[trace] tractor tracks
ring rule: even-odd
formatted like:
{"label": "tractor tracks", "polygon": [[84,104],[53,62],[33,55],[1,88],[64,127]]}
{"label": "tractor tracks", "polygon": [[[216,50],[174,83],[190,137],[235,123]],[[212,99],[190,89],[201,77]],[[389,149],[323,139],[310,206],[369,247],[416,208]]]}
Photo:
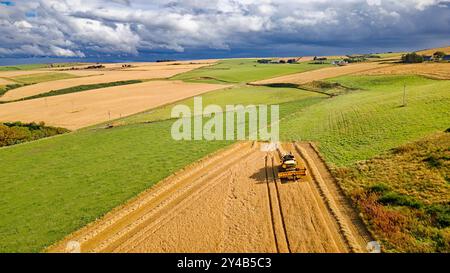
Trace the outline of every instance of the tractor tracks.
{"label": "tractor tracks", "polygon": [[286,224],[281,202],[281,199],[278,182],[279,184],[280,182],[277,178],[277,174],[274,156],[272,155],[265,155],[265,168],[267,191],[268,200],[270,212],[273,233],[276,249],[278,253],[292,253],[288,235],[286,227]]}
{"label": "tractor tracks", "polygon": [[[240,143],[230,148],[207,157],[180,171],[167,178],[154,187],[138,196],[135,200],[115,209],[109,213],[102,219],[89,225],[69,236],[64,240],[49,248],[50,252],[56,251],[57,252],[64,251],[65,246],[68,242],[75,241],[81,244],[81,251],[86,252],[112,252],[123,244],[128,242],[132,238],[136,238],[135,233],[141,233],[149,230],[150,223],[160,222],[167,215],[171,215],[170,211],[180,207],[179,204],[186,199],[191,199],[201,193],[204,188],[212,185],[221,180],[228,169],[240,159],[252,154],[255,150],[253,146],[248,143]],[[235,156],[239,153],[239,157]]]}
{"label": "tractor tracks", "polygon": [[[100,219],[72,234],[48,249],[49,252],[65,252],[68,245],[74,241],[80,244],[80,252],[201,252],[292,253],[329,252],[362,252],[367,240],[357,222],[357,216],[350,206],[345,205],[343,194],[335,188],[331,173],[327,170],[318,153],[307,143],[284,143],[280,145],[273,145],[268,149],[260,143],[242,142],[204,158],[167,178],[129,202],[115,209]],[[298,160],[300,167],[307,167],[308,172],[306,176],[296,181],[281,181],[278,177],[278,162],[284,152],[292,152]]]}

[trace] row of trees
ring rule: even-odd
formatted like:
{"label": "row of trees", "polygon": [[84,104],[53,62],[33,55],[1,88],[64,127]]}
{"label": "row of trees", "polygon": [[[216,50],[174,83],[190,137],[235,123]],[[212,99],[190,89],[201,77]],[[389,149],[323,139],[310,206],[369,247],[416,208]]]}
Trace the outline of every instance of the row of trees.
{"label": "row of trees", "polygon": [[405,63],[422,63],[425,59],[423,55],[420,55],[414,52],[412,53],[408,53],[404,55],[402,55],[402,62]]}
{"label": "row of trees", "polygon": [[[408,53],[402,56],[402,62],[405,63],[421,63],[425,61],[426,60],[426,56],[417,54],[418,53],[414,52],[412,53]],[[442,60],[443,57],[447,54],[441,51],[438,51],[433,54],[433,60],[438,61]]]}
{"label": "row of trees", "polygon": [[12,145],[47,137],[69,132],[70,131],[64,128],[45,126],[44,122],[38,123],[28,123],[15,122],[11,123],[0,123],[0,147]]}

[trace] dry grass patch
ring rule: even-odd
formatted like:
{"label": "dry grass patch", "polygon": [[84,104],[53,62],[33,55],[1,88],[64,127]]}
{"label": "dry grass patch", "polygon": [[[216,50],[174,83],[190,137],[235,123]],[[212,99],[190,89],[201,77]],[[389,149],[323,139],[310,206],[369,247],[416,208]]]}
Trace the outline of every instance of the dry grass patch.
{"label": "dry grass patch", "polygon": [[360,209],[369,227],[376,237],[382,242],[385,251],[404,252],[450,252],[450,133],[438,133],[422,140],[404,145],[394,149],[387,153],[367,161],[359,162],[352,167],[336,169],[335,173],[342,186],[349,193]]}
{"label": "dry grass patch", "polygon": [[255,84],[264,84],[283,83],[304,84],[312,81],[316,81],[345,75],[352,74],[364,71],[375,69],[392,65],[393,64],[388,64],[376,62],[370,62],[364,63],[352,64],[347,66],[339,67],[340,66],[329,67],[317,70],[293,74],[255,82]]}
{"label": "dry grass patch", "polygon": [[395,65],[358,73],[358,75],[394,75],[392,74],[405,75],[409,74],[416,75],[420,75],[428,77],[435,79],[450,79],[450,63],[418,63],[416,64],[397,64]]}
{"label": "dry grass patch", "polygon": [[434,55],[432,54],[438,51],[441,51],[445,53],[450,54],[450,46],[446,46],[448,47],[444,47],[438,48],[428,49],[416,52],[419,54],[428,55]]}

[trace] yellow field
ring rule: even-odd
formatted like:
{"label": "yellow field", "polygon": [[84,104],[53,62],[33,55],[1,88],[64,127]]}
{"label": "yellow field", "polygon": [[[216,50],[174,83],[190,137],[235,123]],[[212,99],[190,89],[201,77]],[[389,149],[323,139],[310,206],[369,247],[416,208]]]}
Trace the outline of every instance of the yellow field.
{"label": "yellow field", "polygon": [[419,51],[416,53],[427,55],[431,55],[436,52],[439,51],[441,51],[447,54],[450,54],[450,46],[448,46],[446,47],[436,48],[430,49]]}
{"label": "yellow field", "polygon": [[255,82],[255,84],[262,84],[285,83],[304,84],[312,81],[335,77],[359,72],[366,71],[383,67],[391,66],[393,64],[381,64],[377,62],[368,62],[370,63],[351,64],[351,65],[339,67],[340,66],[333,67],[329,67],[317,70],[310,71],[283,76],[265,80]]}
{"label": "yellow field", "polygon": [[179,81],[151,81],[142,83],[124,86],[119,86],[88,91],[63,95],[9,103],[0,105],[0,120],[6,121],[38,122],[43,121],[49,125],[67,128],[72,130],[104,122],[110,119],[115,119],[133,114],[169,103],[204,93],[209,91],[226,87],[225,85],[208,84],[186,83]]}
{"label": "yellow field", "polygon": [[420,75],[437,79],[450,79],[450,63],[419,63],[415,64],[397,64],[395,65],[357,73],[360,75],[379,75],[402,74],[409,74]]}
{"label": "yellow field", "polygon": [[10,80],[2,78],[0,78],[0,86],[10,84],[14,84],[14,82]]}
{"label": "yellow field", "polygon": [[[61,70],[67,73],[77,76],[85,76],[82,78],[76,78],[44,82],[15,89],[7,92],[4,96],[0,97],[0,101],[11,101],[52,91],[81,85],[104,83],[120,81],[146,79],[155,79],[166,78],[214,63],[217,60],[206,60],[202,61],[157,63],[132,63],[133,67],[124,69],[122,68],[122,64],[106,64],[104,69],[92,70]],[[43,73],[43,70],[39,71],[8,71],[4,73],[0,73],[0,77],[14,77],[27,75],[38,73]],[[55,69],[49,71],[55,72]]]}

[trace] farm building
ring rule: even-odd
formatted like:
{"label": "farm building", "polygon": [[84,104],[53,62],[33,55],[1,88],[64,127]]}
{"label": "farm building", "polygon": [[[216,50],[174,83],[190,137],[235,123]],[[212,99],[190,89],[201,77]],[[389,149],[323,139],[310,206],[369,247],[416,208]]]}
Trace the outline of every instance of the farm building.
{"label": "farm building", "polygon": [[342,60],[334,60],[336,61],[332,61],[331,64],[334,65],[340,66],[344,66],[348,64],[346,61]]}

